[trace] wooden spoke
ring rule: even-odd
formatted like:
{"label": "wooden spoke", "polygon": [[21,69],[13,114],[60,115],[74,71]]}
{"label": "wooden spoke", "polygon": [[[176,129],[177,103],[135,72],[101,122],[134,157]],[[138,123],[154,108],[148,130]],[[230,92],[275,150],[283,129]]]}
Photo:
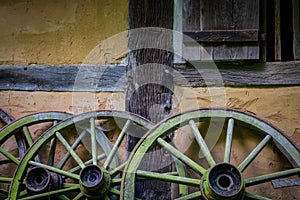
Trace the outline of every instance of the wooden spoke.
{"label": "wooden spoke", "polygon": [[78,200],[82,199],[83,195],[84,194],[80,193],[75,197],[74,196],[73,200]]}
{"label": "wooden spoke", "polygon": [[246,192],[245,195],[244,199],[247,200],[270,200],[272,199],[264,197],[257,195],[256,195]]}
{"label": "wooden spoke", "polygon": [[[72,145],[71,147],[74,151],[76,149],[81,142],[82,138],[84,137],[87,132],[85,131],[83,131],[75,141]],[[58,166],[56,167],[61,169],[65,164],[71,155],[69,151],[66,154],[57,165]]]}
{"label": "wooden spoke", "polygon": [[230,159],[232,144],[233,131],[234,123],[234,119],[229,119],[228,122],[227,130],[226,141],[224,155],[224,162],[229,163],[230,163]]}
{"label": "wooden spoke", "polygon": [[[109,154],[113,154],[111,153],[112,149],[112,145],[109,140],[106,136],[104,132],[98,128],[97,131],[98,131],[96,136],[98,137],[96,138],[98,143],[103,151],[106,155],[107,157]],[[114,168],[115,167],[119,165],[118,160],[117,158],[113,156],[112,158],[113,158],[110,163],[110,167]]]}
{"label": "wooden spoke", "polygon": [[94,118],[91,118],[90,121],[91,136],[91,140],[92,156],[92,161],[93,165],[97,165],[97,150],[96,135],[95,126],[95,122]]}
{"label": "wooden spoke", "polygon": [[115,185],[120,185],[120,184],[122,180],[121,178],[115,178],[111,180],[111,184],[114,186]]}
{"label": "wooden spoke", "polygon": [[256,177],[246,179],[245,182],[246,187],[247,187],[263,183],[270,181],[275,179],[282,178],[298,174],[300,174],[300,168],[293,168],[288,170],[277,172],[269,174]]}
{"label": "wooden spoke", "polygon": [[197,142],[198,142],[199,146],[210,166],[214,166],[216,164],[205,141],[202,136],[195,123],[192,119],[191,121],[190,119],[189,124],[195,137]]}
{"label": "wooden spoke", "polygon": [[186,164],[190,167],[197,172],[202,175],[206,172],[206,169],[205,169],[192,160],[182,153],[172,146],[162,139],[160,138],[158,138],[157,141],[160,145],[166,149],[167,151],[180,160]]}
{"label": "wooden spoke", "polygon": [[70,198],[69,198],[64,195],[60,195],[58,198],[62,200],[70,200]]}
{"label": "wooden spoke", "polygon": [[54,162],[55,153],[56,147],[56,137],[55,137],[51,140],[50,144],[49,155],[48,159],[47,164],[53,166]]}
{"label": "wooden spoke", "polygon": [[106,194],[103,199],[106,200],[110,200],[110,199]]}
{"label": "wooden spoke", "polygon": [[116,168],[111,171],[110,170],[110,174],[113,178],[115,176],[124,169],[127,163],[127,161],[125,162],[124,163],[120,165]]}
{"label": "wooden spoke", "polygon": [[39,199],[47,198],[57,196],[61,194],[63,194],[67,192],[70,192],[79,190],[79,184],[78,186],[67,188],[51,191],[39,194],[29,196],[29,197],[20,198],[20,200],[24,200]]}
{"label": "wooden spoke", "polygon": [[66,148],[70,153],[74,159],[79,165],[82,169],[83,167],[84,169],[85,165],[78,155],[77,154],[68,143],[64,138],[59,132],[56,132],[56,135],[57,137]]}
{"label": "wooden spoke", "polygon": [[269,136],[268,134],[253,150],[247,157],[238,167],[238,168],[242,173],[247,167],[256,157],[262,150],[270,140],[271,138],[270,134]]}
{"label": "wooden spoke", "polygon": [[19,197],[24,197],[22,196],[28,195],[28,193],[26,189],[22,191],[21,190]]}
{"label": "wooden spoke", "polygon": [[10,183],[12,180],[12,178],[4,177],[0,177],[0,183]]}
{"label": "wooden spoke", "polygon": [[[177,175],[184,177],[186,176],[186,169],[183,163],[178,159],[176,157],[172,156],[173,161],[174,159],[175,168],[176,166],[176,171]],[[179,188],[179,194],[182,196],[187,195],[187,186],[185,185],[181,185],[180,183]]]}
{"label": "wooden spoke", "polygon": [[[81,168],[80,166],[77,166],[73,168],[67,171],[69,171],[69,172],[73,173],[82,169]],[[105,153],[101,154],[97,157],[97,161],[99,161],[105,158],[107,156],[104,154]],[[92,159],[91,159],[87,161],[83,164],[87,166],[88,165],[92,164]]]}
{"label": "wooden spoke", "polygon": [[39,167],[41,167],[53,172],[54,172],[73,179],[77,180],[81,179],[79,177],[79,175],[66,171],[56,168],[52,166],[47,165],[33,161],[30,161],[29,163],[34,166]]}
{"label": "wooden spoke", "polygon": [[33,140],[29,130],[27,126],[24,126],[23,128],[23,132],[25,136],[27,142],[30,147],[33,143]]}
{"label": "wooden spoke", "polygon": [[114,188],[110,188],[109,193],[116,195],[120,196],[118,195],[120,195],[120,191]]}
{"label": "wooden spoke", "polygon": [[202,192],[198,191],[193,193],[177,198],[175,199],[177,200],[190,200],[197,199],[201,199],[201,193]]}
{"label": "wooden spoke", "polygon": [[[25,136],[25,138],[30,148],[31,145],[32,147],[33,141],[33,140],[30,132],[28,127],[26,126],[24,126],[23,129],[22,129]],[[40,158],[38,154],[35,158],[36,161],[39,162],[40,162]]]}
{"label": "wooden spoke", "polygon": [[111,151],[107,157],[107,158],[103,166],[106,170],[108,168],[120,145],[125,135],[127,130],[130,125],[131,121],[129,120],[127,120],[123,128],[116,141],[116,142],[113,147]]}
{"label": "wooden spoke", "polygon": [[199,187],[201,180],[197,179],[190,178],[184,177],[175,176],[166,174],[159,173],[153,172],[151,172],[139,170],[137,172],[137,177],[140,177],[145,178],[151,180],[159,180],[167,182],[182,184],[197,187]]}
{"label": "wooden spoke", "polygon": [[0,148],[0,153],[1,153],[10,160],[16,164],[19,165],[20,162],[18,158],[17,158],[7,151],[5,150],[1,147]]}

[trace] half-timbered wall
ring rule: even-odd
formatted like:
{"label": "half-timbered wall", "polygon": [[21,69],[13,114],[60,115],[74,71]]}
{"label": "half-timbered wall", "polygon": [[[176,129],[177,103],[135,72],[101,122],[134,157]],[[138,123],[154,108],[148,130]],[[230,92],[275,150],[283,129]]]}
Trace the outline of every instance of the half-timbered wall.
{"label": "half-timbered wall", "polygon": [[[115,0],[111,1],[50,1],[18,0],[12,1],[6,0],[0,2],[0,107],[16,118],[36,112],[53,110],[70,112],[78,114],[87,111],[99,109],[106,109],[125,110],[125,93],[126,83],[124,65],[116,65],[126,56],[127,42],[126,37],[120,38],[113,43],[103,45],[103,41],[128,29],[128,2]],[[271,62],[256,64],[235,63],[217,64],[224,81],[224,87],[206,87],[197,71],[189,66],[181,65],[176,65],[174,69],[183,75],[174,79],[175,85],[173,97],[173,109],[172,114],[186,110],[206,107],[225,106],[252,113],[278,127],[299,147],[300,143],[300,116],[299,103],[300,99],[299,66],[299,61]],[[73,82],[80,64],[94,64],[94,69],[104,70],[105,75],[94,90],[73,91]],[[238,45],[249,43],[239,42],[219,42],[215,44],[203,41],[207,49],[217,58],[223,59],[227,54],[232,58],[239,59],[250,52],[256,52],[258,46],[250,48]],[[216,12],[206,12],[205,6],[211,7],[216,6],[216,10],[232,9],[236,7],[216,5],[215,1],[202,1],[188,1],[193,11],[200,13],[198,20],[206,18]],[[294,38],[295,44],[293,48],[294,58],[299,60],[299,4],[298,0],[293,0]],[[222,27],[217,20],[210,24],[201,21],[202,30],[210,31],[211,29],[222,30],[231,26]],[[258,29],[256,22],[247,27],[232,17],[230,23],[236,23],[240,30]],[[188,19],[186,13],[176,7],[175,18],[180,18]],[[189,52],[198,52],[192,59],[199,61],[201,50],[189,49]],[[277,59],[272,59],[279,61],[281,51],[278,51],[279,41],[272,49],[278,53]],[[192,31],[197,29],[187,29],[186,25],[180,28],[177,23],[177,30]],[[221,103],[214,101],[225,94],[225,101]],[[276,195],[280,199],[289,188]],[[251,54],[255,59],[262,53],[260,48],[258,54]],[[262,41],[249,41],[254,46]],[[260,1],[254,1],[256,6],[262,6]],[[200,26],[200,20],[190,27]],[[221,88],[225,93],[217,92]],[[237,52],[229,55],[228,51]],[[280,165],[279,161],[275,160],[276,165]],[[246,5],[252,1],[245,0]],[[276,34],[276,38],[280,39],[280,35]],[[220,20],[226,20],[217,15]],[[250,16],[256,18],[257,14]]]}

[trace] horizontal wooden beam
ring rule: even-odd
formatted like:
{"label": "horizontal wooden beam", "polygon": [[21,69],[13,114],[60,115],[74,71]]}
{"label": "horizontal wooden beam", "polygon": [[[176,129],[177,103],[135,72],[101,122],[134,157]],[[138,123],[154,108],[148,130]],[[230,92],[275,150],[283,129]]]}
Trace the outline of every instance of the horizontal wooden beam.
{"label": "horizontal wooden beam", "polygon": [[126,84],[125,70],[126,70],[125,66],[100,66],[78,65],[72,66],[0,66],[0,90],[15,90],[38,91],[84,91],[97,92],[101,91],[118,92],[122,92],[125,90]]}
{"label": "horizontal wooden beam", "polygon": [[[126,66],[122,65],[112,66],[91,66],[74,65],[70,66],[0,66],[0,90],[46,91],[77,91],[100,92],[125,92],[127,82],[126,75]],[[239,87],[246,86],[277,86],[300,85],[300,62],[289,62],[267,63],[255,64],[233,63],[193,62],[186,65],[175,65],[174,74],[174,80],[176,85],[191,87],[218,86],[235,86]]]}
{"label": "horizontal wooden beam", "polygon": [[184,32],[184,35],[188,36],[183,39],[184,43],[195,42],[203,43],[224,42],[258,42],[260,39],[259,35],[259,31],[256,29],[247,29],[243,30],[208,30],[202,31]]}
{"label": "horizontal wooden beam", "polygon": [[185,65],[176,67],[177,72],[181,76],[175,76],[175,80],[176,84],[184,86],[190,86],[194,87],[201,86],[213,86],[217,85],[232,86],[279,86],[296,85],[300,85],[300,62],[277,62],[249,64],[239,63],[219,63],[199,62],[195,61],[190,64],[190,66]]}

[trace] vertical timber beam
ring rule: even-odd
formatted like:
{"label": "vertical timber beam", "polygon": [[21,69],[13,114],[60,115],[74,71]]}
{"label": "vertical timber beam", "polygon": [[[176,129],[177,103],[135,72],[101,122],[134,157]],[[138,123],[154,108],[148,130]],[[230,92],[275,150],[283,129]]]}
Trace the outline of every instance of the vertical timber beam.
{"label": "vertical timber beam", "polygon": [[[173,88],[173,78],[172,74],[173,64],[173,38],[172,34],[173,24],[173,1],[165,0],[129,0],[129,27],[128,44],[129,52],[128,56],[127,77],[128,81],[126,95],[126,110],[137,114],[149,119],[155,124],[170,114],[171,108],[171,100]],[[136,196],[143,199],[171,199],[170,183],[163,183],[155,181],[148,181],[136,185]],[[155,149],[152,153],[147,156],[142,167],[144,169],[163,172],[171,170],[171,157],[160,149]],[[127,151],[131,152],[139,139],[129,135],[127,138]]]}

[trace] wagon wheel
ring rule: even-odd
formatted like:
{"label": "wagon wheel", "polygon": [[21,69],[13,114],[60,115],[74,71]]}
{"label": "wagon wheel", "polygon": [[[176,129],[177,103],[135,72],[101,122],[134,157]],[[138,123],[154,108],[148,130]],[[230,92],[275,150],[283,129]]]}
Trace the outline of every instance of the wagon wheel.
{"label": "wagon wheel", "polygon": [[[118,198],[122,172],[125,165],[127,157],[125,147],[126,135],[130,134],[139,137],[143,136],[153,125],[147,120],[133,114],[127,112],[113,111],[96,111],[81,114],[68,119],[58,124],[54,127],[48,130],[43,136],[38,139],[26,154],[22,160],[16,172],[11,186],[10,195],[10,199],[46,199],[44,198],[57,199],[113,199]],[[113,129],[104,130],[96,125],[108,122],[115,125]],[[44,156],[40,162],[35,161],[36,155]]]}
{"label": "wagon wheel", "polygon": [[[270,197],[263,197],[277,192],[270,183],[274,179],[289,177],[300,174],[300,157],[299,150],[290,142],[275,128],[263,121],[251,115],[248,115],[238,111],[221,109],[202,109],[188,112],[171,117],[161,122],[148,132],[140,141],[136,146],[131,155],[125,168],[121,190],[121,193],[126,200],[135,198],[135,183],[150,180],[154,180],[174,183],[187,186],[188,190],[176,199],[262,199],[270,199]],[[159,147],[183,162],[186,166],[186,176],[176,175],[176,172],[170,173],[160,173],[153,171],[141,170],[144,158],[150,150],[155,147]],[[281,159],[286,159],[286,164],[271,172],[261,172],[265,165],[270,169],[274,163],[267,159],[269,155],[278,154]],[[174,142],[167,141],[164,136],[175,130]],[[180,146],[180,142],[188,140],[188,138],[192,138],[189,149],[184,149],[185,145]],[[215,138],[217,138],[217,143],[211,148],[208,141]],[[281,199],[297,199],[296,189],[291,192],[296,196],[289,198],[286,196]],[[215,130],[220,124],[222,131],[219,138]],[[204,140],[203,133],[207,132]],[[195,153],[195,149],[202,154]],[[210,134],[214,136],[209,138]]]}
{"label": "wagon wheel", "polygon": [[13,174],[17,167],[20,162],[20,158],[24,155],[29,146],[31,146],[36,137],[33,137],[38,129],[39,133],[48,128],[57,122],[71,116],[69,114],[60,112],[41,112],[43,113],[32,114],[21,118],[8,124],[0,130],[0,197],[1,199],[5,198],[8,194],[8,189],[10,184],[12,180]]}

